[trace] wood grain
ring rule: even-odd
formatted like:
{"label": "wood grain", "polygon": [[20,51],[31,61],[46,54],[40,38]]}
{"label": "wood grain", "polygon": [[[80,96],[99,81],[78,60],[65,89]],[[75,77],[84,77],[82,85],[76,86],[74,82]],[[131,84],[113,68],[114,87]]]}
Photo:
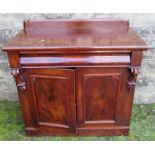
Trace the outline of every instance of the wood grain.
{"label": "wood grain", "polygon": [[128,20],[112,20],[91,19],[87,20],[51,20],[39,21],[31,20],[25,21],[23,30],[5,44],[2,50],[7,52],[12,75],[14,76],[18,90],[25,127],[25,131],[27,135],[36,136],[46,135],[69,136],[101,136],[128,135],[135,87],[139,68],[140,68],[142,59],[142,51],[148,48],[144,41],[130,28]]}

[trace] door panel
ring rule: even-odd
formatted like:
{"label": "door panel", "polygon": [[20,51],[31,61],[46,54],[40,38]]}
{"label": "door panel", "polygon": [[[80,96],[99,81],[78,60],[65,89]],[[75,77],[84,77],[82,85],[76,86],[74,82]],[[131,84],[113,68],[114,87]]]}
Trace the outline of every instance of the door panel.
{"label": "door panel", "polygon": [[[106,130],[110,131],[110,128],[117,129],[121,129],[121,127],[124,128],[125,124],[122,124],[126,121],[122,119],[125,118],[126,113],[124,112],[125,110],[125,106],[124,102],[126,85],[127,77],[127,72],[128,72],[127,68],[78,68],[77,71],[77,77],[76,82],[77,86],[76,90],[77,96],[77,117],[78,133],[81,134],[87,134],[91,135],[92,134],[96,135],[98,133],[97,132],[101,135],[105,135],[104,130],[106,133]],[[95,130],[100,130],[99,133],[98,131]]]}
{"label": "door panel", "polygon": [[119,75],[115,75],[113,76],[101,74],[97,74],[95,75],[84,75],[84,91],[83,93],[87,95],[84,97],[85,109],[85,118],[87,122],[92,121],[99,121],[108,120],[110,121],[114,119],[115,109],[115,103],[118,93],[117,95],[119,83]]}
{"label": "door panel", "polygon": [[68,105],[66,87],[66,79],[46,77],[37,77],[37,78],[34,83],[34,89],[36,96],[38,111],[39,121],[42,122],[47,122],[55,124],[60,124],[64,125],[69,124],[67,115]]}
{"label": "door panel", "polygon": [[[31,82],[33,101],[34,108],[35,122],[38,127],[36,127],[40,130],[46,130],[47,127],[49,127],[47,132],[50,132],[49,128],[50,130],[51,128],[52,133],[62,132],[62,134],[70,133],[71,132],[75,132],[76,127],[76,123],[75,102],[75,96],[74,87],[75,75],[74,70],[50,69],[30,69],[29,72],[29,77]],[[41,128],[46,127],[43,129]]]}

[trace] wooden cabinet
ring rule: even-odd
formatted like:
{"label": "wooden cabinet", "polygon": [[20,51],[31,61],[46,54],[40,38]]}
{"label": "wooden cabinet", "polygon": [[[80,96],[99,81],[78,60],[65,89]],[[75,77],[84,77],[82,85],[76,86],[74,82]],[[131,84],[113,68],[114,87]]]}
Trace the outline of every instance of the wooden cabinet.
{"label": "wooden cabinet", "polygon": [[98,135],[127,135],[129,132],[130,121],[136,78],[140,68],[142,57],[142,51],[147,49],[146,45],[132,29],[128,27],[128,21],[122,20],[50,20],[48,21],[26,21],[24,24],[24,31],[21,32],[11,40],[3,47],[3,51],[7,52],[9,60],[12,75],[15,77],[25,125],[26,134],[31,135]]}

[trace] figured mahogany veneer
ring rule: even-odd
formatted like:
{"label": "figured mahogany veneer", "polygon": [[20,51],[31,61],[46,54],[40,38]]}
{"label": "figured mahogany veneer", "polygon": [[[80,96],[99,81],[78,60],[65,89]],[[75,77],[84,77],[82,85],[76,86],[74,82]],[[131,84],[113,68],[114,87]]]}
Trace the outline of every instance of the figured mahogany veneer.
{"label": "figured mahogany veneer", "polygon": [[25,21],[23,30],[13,38],[3,47],[3,51],[7,52],[10,64],[11,72],[16,81],[25,125],[25,130],[27,135],[97,135],[127,135],[129,132],[129,128],[132,105],[137,76],[141,65],[142,55],[142,51],[148,49],[143,40],[130,28],[127,20],[99,20],[57,20],[35,21]]}

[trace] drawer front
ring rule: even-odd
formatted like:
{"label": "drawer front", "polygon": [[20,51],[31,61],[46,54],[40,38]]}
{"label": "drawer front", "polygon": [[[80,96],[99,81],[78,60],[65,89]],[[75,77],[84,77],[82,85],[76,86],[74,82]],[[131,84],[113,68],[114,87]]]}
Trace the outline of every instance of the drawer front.
{"label": "drawer front", "polygon": [[107,54],[60,54],[55,54],[51,55],[43,54],[32,55],[30,54],[20,55],[20,64],[23,66],[31,66],[29,67],[36,66],[75,66],[91,66],[95,65],[99,66],[106,65],[129,65],[130,63],[130,55],[128,54]]}

